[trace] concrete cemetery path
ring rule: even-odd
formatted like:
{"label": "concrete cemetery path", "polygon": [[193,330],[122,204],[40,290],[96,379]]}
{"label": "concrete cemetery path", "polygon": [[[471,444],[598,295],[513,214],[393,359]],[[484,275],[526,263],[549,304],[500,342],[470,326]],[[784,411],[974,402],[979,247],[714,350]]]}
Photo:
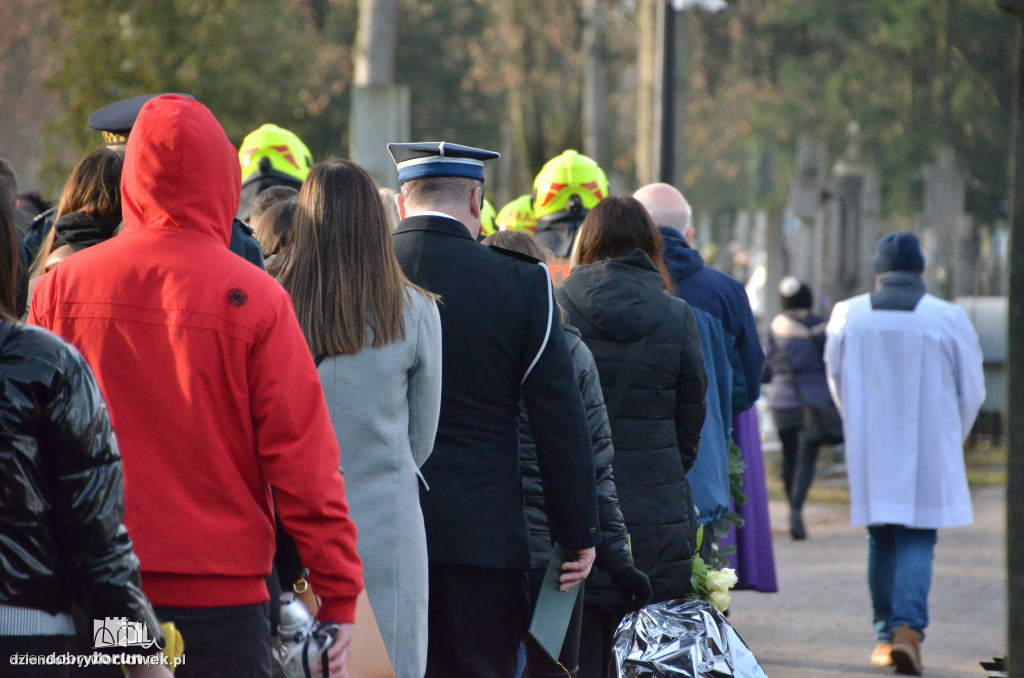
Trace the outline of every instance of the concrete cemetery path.
{"label": "concrete cemetery path", "polygon": [[[872,666],[868,659],[875,642],[871,627],[871,610],[866,579],[866,529],[850,526],[847,505],[808,504],[804,511],[809,540],[794,543],[787,534],[788,510],[782,502],[770,503],[779,593],[770,594],[742,591],[734,593],[729,619],[753,651],[770,678],[876,677],[894,675],[893,669]],[[939,531],[930,601],[930,623],[923,648],[924,675],[933,678],[986,677],[978,662],[1006,652],[1005,489],[989,486],[973,492],[975,525]]]}

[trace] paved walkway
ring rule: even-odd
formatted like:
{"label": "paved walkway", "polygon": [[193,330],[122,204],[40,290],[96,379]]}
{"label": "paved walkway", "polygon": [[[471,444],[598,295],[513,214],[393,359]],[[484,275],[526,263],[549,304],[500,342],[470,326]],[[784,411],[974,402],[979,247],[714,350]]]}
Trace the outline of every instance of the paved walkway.
{"label": "paved walkway", "polygon": [[[734,594],[729,619],[750,647],[770,678],[815,678],[893,675],[893,669],[872,666],[867,659],[875,644],[871,624],[871,611],[866,579],[866,529],[850,527],[846,505],[808,505],[804,511],[809,540],[795,543],[788,536],[787,508],[779,501],[770,505],[780,592],[771,594],[741,591]],[[1005,495],[1004,488],[984,488],[973,493],[975,525],[939,531],[930,601],[931,622],[923,649],[924,675],[933,678],[986,677],[978,662],[1006,652]]]}

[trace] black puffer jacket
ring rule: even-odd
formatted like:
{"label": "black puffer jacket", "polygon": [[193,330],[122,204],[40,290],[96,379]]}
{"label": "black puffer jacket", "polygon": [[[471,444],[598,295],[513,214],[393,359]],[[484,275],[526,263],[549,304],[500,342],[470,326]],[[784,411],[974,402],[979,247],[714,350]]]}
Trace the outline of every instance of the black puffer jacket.
{"label": "black puffer jacket", "polygon": [[[582,340],[579,330],[571,326],[562,326],[571,355],[573,367],[587,412],[596,474],[600,524],[602,540],[597,547],[597,565],[608,572],[618,572],[633,565],[627,541],[627,533],[619,505],[612,469],[614,450],[601,385],[593,356]],[[525,408],[521,403],[519,425],[521,474],[526,511],[530,532],[531,568],[547,568],[553,549],[545,511],[544,498],[534,437]]]}
{"label": "black puffer jacket", "polygon": [[122,617],[147,624],[150,638],[163,642],[153,610],[140,589],[139,564],[123,522],[124,502],[120,457],[101,392],[83,357],[74,348],[46,330],[0,320],[0,551],[0,603],[43,610],[52,613],[71,611],[73,598],[85,598],[91,618]]}
{"label": "black puffer jacket", "polygon": [[[686,475],[696,460],[705,413],[706,380],[697,324],[688,304],[667,294],[657,269],[645,253],[637,249],[629,256],[576,267],[556,295],[595,357],[606,400],[609,396],[630,344],[647,337],[617,418],[611,422],[615,455],[613,464],[620,504],[630,536],[635,566],[649,575],[655,602],[684,597],[690,575],[690,558],[695,548],[696,513]],[[588,580],[587,604],[619,605],[623,602],[605,574],[598,571]]]}

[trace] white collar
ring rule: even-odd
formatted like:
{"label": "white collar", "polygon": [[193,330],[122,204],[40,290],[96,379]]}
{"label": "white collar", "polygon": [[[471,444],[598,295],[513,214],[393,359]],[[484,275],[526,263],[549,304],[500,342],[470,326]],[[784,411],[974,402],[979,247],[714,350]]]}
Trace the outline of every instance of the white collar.
{"label": "white collar", "polygon": [[442,217],[450,219],[457,221],[461,224],[462,222],[449,214],[438,211],[421,211],[413,214],[407,215],[408,218],[420,216],[429,216]]}

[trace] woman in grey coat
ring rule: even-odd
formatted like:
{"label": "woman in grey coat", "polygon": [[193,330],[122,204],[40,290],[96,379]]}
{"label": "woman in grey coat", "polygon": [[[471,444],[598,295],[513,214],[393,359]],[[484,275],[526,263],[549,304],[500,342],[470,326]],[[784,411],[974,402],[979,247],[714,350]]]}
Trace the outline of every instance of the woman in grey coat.
{"label": "woman in grey coat", "polygon": [[426,539],[418,492],[419,469],[432,451],[440,409],[441,381],[441,327],[434,296],[409,283],[397,265],[382,204],[370,176],[356,164],[341,159],[314,166],[301,191],[281,281],[291,295],[299,322],[319,365],[318,370],[341,451],[341,463],[346,482],[350,514],[358,529],[358,552],[363,561],[365,587],[396,677],[422,677],[426,669],[428,578]]}

